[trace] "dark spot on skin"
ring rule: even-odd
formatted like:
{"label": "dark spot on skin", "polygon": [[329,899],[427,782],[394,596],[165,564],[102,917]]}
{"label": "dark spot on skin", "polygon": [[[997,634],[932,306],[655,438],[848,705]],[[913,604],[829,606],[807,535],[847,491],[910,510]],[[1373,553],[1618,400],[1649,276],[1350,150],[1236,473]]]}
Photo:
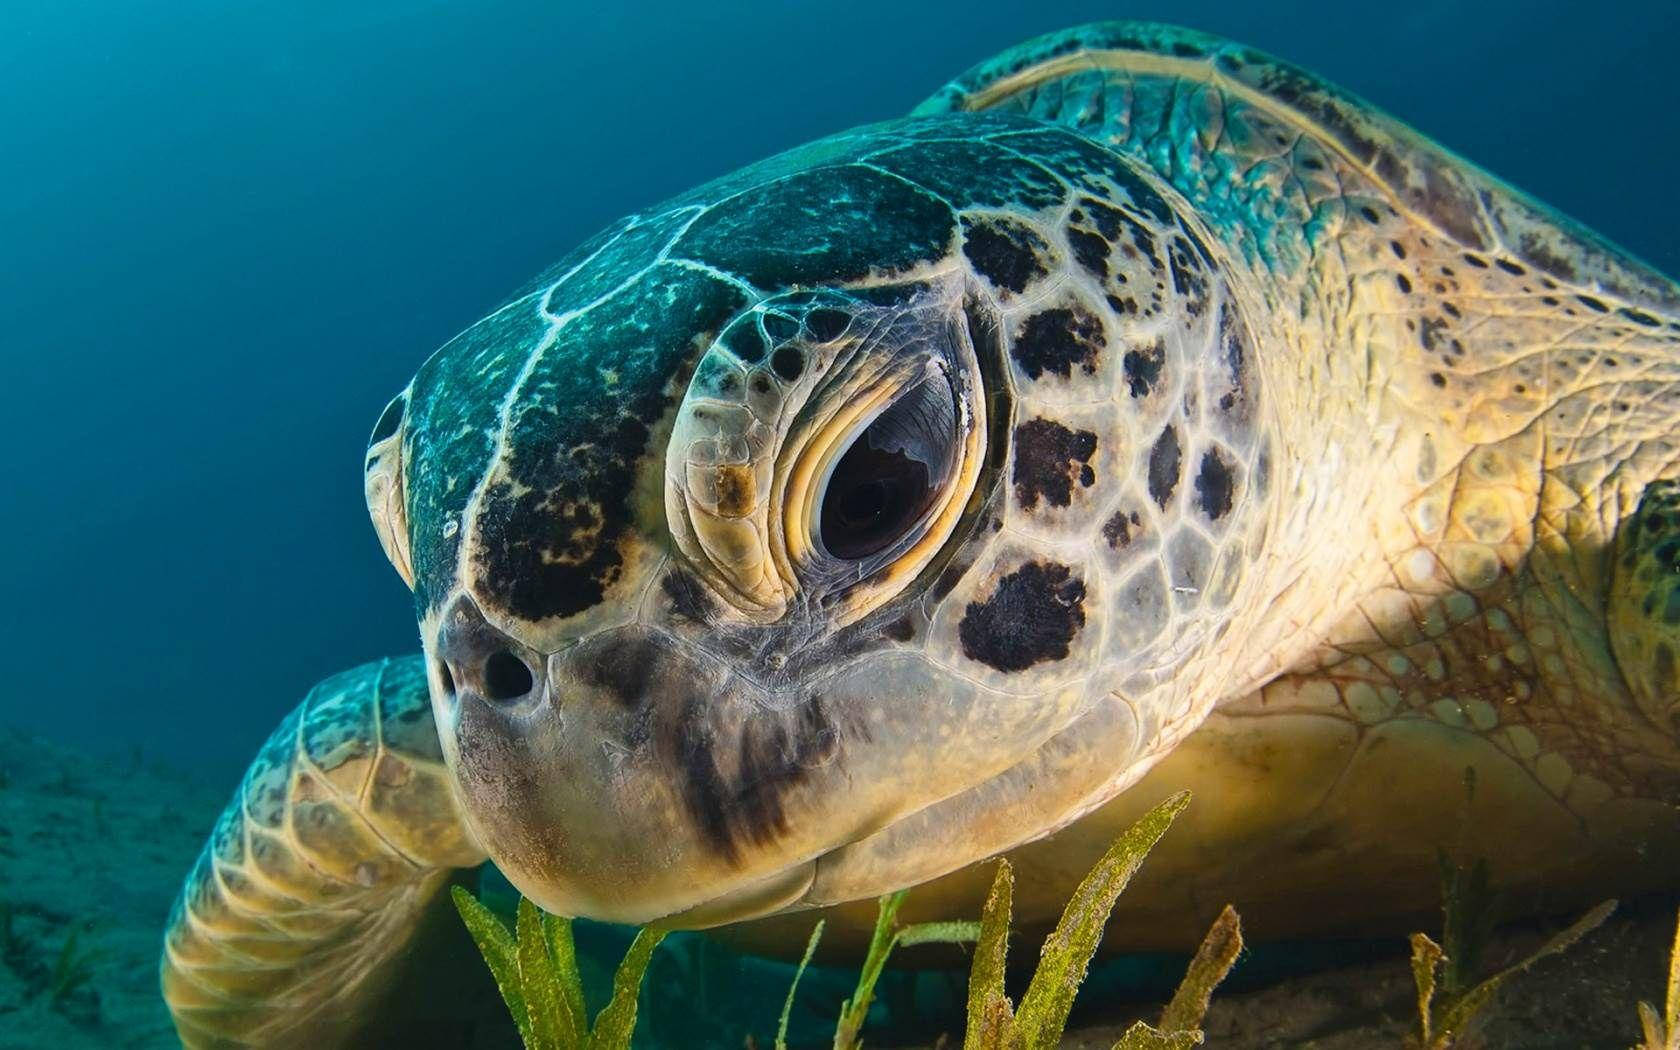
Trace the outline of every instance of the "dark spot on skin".
{"label": "dark spot on skin", "polygon": [[1440,318],[1426,317],[1421,322],[1419,329],[1419,339],[1422,346],[1428,353],[1437,350],[1437,336],[1449,327],[1448,323]]}
{"label": "dark spot on skin", "polygon": [[1254,395],[1248,375],[1249,352],[1244,331],[1233,310],[1222,307],[1220,313],[1220,327],[1224,357],[1230,380],[1231,388],[1218,398],[1217,405],[1222,412],[1233,413],[1239,422],[1246,420],[1250,402]]}
{"label": "dark spot on skin", "polygon": [[890,639],[903,643],[907,643],[913,639],[915,634],[914,626],[907,615],[891,622],[884,628],[883,633]]}
{"label": "dark spot on skin", "polygon": [[1001,218],[975,219],[965,217],[962,221],[964,236],[963,252],[975,270],[999,289],[1019,294],[1032,282],[1049,273],[1050,248],[1048,244],[1033,230],[1021,223]]}
{"label": "dark spot on skin", "polygon": [[844,334],[851,321],[850,315],[840,310],[829,308],[820,308],[810,312],[806,318],[806,325],[815,339],[820,342],[831,342]]}
{"label": "dark spot on skin", "polygon": [[1376,225],[1380,220],[1380,216],[1374,209],[1368,206],[1362,206],[1360,209],[1361,216],[1369,223]]}
{"label": "dark spot on skin", "polygon": [[1495,260],[1497,266],[1505,272],[1514,276],[1521,276],[1525,275],[1527,271],[1521,266],[1508,260],[1502,258]]}
{"label": "dark spot on skin", "polygon": [[[729,326],[721,335],[720,341],[735,357],[744,362],[751,363],[762,360],[766,350],[764,336],[754,318],[746,317]],[[733,382],[734,376],[731,372],[727,378]],[[726,393],[730,386],[722,386]]]}
{"label": "dark spot on skin", "polygon": [[1400,291],[1404,294],[1410,294],[1412,291],[1412,285],[1409,279],[1403,273],[1396,275],[1396,283]]}
{"label": "dark spot on skin", "polygon": [[745,516],[755,503],[756,483],[751,467],[739,463],[715,467],[714,477],[718,500],[718,511],[726,517],[737,518]]}
{"label": "dark spot on skin", "polygon": [[1184,299],[1184,310],[1189,317],[1198,317],[1206,306],[1208,289],[1207,282],[1201,275],[1201,268],[1191,253],[1189,243],[1175,236],[1168,249],[1168,260],[1174,291]]}
{"label": "dark spot on skin", "polygon": [[1082,209],[1087,212],[1098,233],[1107,241],[1111,242],[1117,238],[1123,222],[1131,221],[1124,213],[1103,201],[1088,197],[1084,197],[1079,200]]}
{"label": "dark spot on skin", "polygon": [[1069,379],[1075,366],[1089,375],[1094,373],[1104,340],[1103,326],[1098,318],[1081,308],[1058,307],[1044,311],[1027,319],[1013,345],[1012,354],[1027,376],[1035,380],[1049,372]]}
{"label": "dark spot on skin", "polygon": [[1083,430],[1073,431],[1051,420],[1033,419],[1016,427],[1014,434],[1015,458],[1011,476],[1017,501],[1024,510],[1035,510],[1041,499],[1055,508],[1070,506],[1076,477],[1086,488],[1094,482],[1094,474],[1087,465],[1097,447],[1096,434]]}
{"label": "dark spot on skin", "polygon": [[1439,388],[1444,388],[1447,384],[1445,376],[1439,372],[1434,372],[1430,374],[1430,380],[1432,384]]}
{"label": "dark spot on skin", "polygon": [[754,376],[751,385],[754,392],[760,395],[770,394],[772,385],[768,377],[761,373]]}
{"label": "dark spot on skin", "polygon": [[797,380],[802,373],[804,363],[802,354],[795,348],[788,346],[783,346],[774,352],[771,359],[772,368],[784,381],[791,382]]}
{"label": "dark spot on skin", "polygon": [[[498,360],[524,345],[513,341],[502,351],[502,323],[519,311],[505,311],[477,325],[432,358],[416,377],[413,404],[427,406],[417,422],[412,466],[406,480],[418,548],[414,554],[417,591],[442,596],[455,575],[455,543],[475,564],[475,596],[504,614],[531,621],[572,616],[596,605],[620,578],[626,545],[637,542],[633,534],[635,477],[647,453],[653,424],[667,413],[681,389],[672,383],[744,304],[738,289],[703,273],[656,265],[619,293],[582,312],[556,336],[552,354],[531,358],[528,372],[486,371],[475,363],[495,348]],[[488,383],[505,393],[517,381],[516,397],[504,416],[500,467],[480,490],[493,450],[486,438],[466,425],[484,414]],[[440,531],[476,491],[480,501],[474,527],[446,534]]]}
{"label": "dark spot on skin", "polygon": [[694,577],[680,570],[672,570],[665,575],[661,582],[661,588],[670,601],[673,614],[689,622],[700,623],[710,622],[715,613],[714,602]]}
{"label": "dark spot on skin", "polygon": [[1122,212],[1116,212],[1128,233],[1132,242],[1128,257],[1134,258],[1140,255],[1153,263],[1156,257],[1156,243],[1153,233],[1146,227]]}
{"label": "dark spot on skin", "polygon": [[1083,135],[1068,129],[1046,127],[1010,133],[1004,141],[1011,147],[1028,153],[1038,162],[1054,168],[1066,181],[1091,193],[1108,193],[1110,183],[1122,193],[1119,197],[1163,223],[1172,221],[1173,212],[1160,195],[1129,163],[1118,162],[1114,153]]}
{"label": "dark spot on skin", "polygon": [[660,670],[665,663],[665,648],[654,636],[637,632],[627,631],[613,639],[611,643],[598,646],[590,658],[577,661],[588,684],[605,692],[626,709],[635,709],[650,697],[650,685],[658,679]]}
{"label": "dark spot on skin", "polygon": [[1465,252],[1462,257],[1467,264],[1479,269],[1488,269],[1488,264],[1479,257]]}
{"label": "dark spot on skin", "polygon": [[1155,441],[1150,453],[1148,471],[1148,491],[1158,506],[1164,508],[1175,490],[1178,482],[1182,451],[1176,429],[1170,424]]}
{"label": "dark spot on skin", "polygon": [[1124,355],[1122,364],[1130,395],[1135,398],[1147,396],[1161,377],[1165,359],[1164,343],[1158,339],[1151,345],[1130,350]]}
{"label": "dark spot on skin", "polygon": [[[711,849],[731,863],[739,863],[742,844],[764,845],[788,831],[784,802],[789,792],[804,782],[810,770],[834,755],[839,739],[818,698],[812,696],[789,711],[767,711],[756,717],[724,720],[713,697],[689,696],[661,737],[681,775],[684,806]],[[718,761],[722,753],[733,753],[735,770],[732,777]]]}
{"label": "dark spot on skin", "polygon": [[598,542],[608,523],[595,504],[569,501],[535,489],[516,495],[513,486],[503,481],[488,489],[478,523],[481,551],[496,557],[497,571],[484,586],[513,610],[530,619],[577,614],[601,602],[607,587],[616,581],[623,561],[615,545]]}
{"label": "dark spot on skin", "polygon": [[1404,260],[1407,256],[1405,249],[1398,241],[1391,241],[1390,246],[1392,253],[1399,259]]}
{"label": "dark spot on skin", "polygon": [[1106,521],[1102,529],[1102,534],[1111,549],[1119,550],[1129,545],[1136,536],[1141,535],[1142,525],[1140,515],[1135,511],[1129,512],[1122,510],[1117,512]]}
{"label": "dark spot on skin", "polygon": [[1076,229],[1068,229],[1066,236],[1074,257],[1081,267],[1101,281],[1106,280],[1109,274],[1108,256],[1109,252],[1109,244],[1096,234]]}
{"label": "dark spot on skin", "polygon": [[957,633],[966,657],[1008,674],[1024,670],[1039,663],[1066,659],[1073,639],[1086,623],[1082,604],[1086,593],[1083,581],[1073,576],[1068,566],[1049,562],[1031,562],[1000,579],[994,592],[983,602],[969,602]]}
{"label": "dark spot on skin", "polygon": [[1596,312],[1601,314],[1608,312],[1608,306],[1603,302],[1595,297],[1586,295],[1577,295],[1576,297],[1579,302]]}
{"label": "dark spot on skin", "polygon": [[1217,521],[1231,510],[1233,498],[1234,479],[1232,466],[1217,449],[1210,448],[1204,454],[1194,484],[1198,506],[1209,519]]}
{"label": "dark spot on skin", "polygon": [[1454,303],[1446,300],[1441,303],[1443,312],[1455,319],[1461,318],[1461,313]]}

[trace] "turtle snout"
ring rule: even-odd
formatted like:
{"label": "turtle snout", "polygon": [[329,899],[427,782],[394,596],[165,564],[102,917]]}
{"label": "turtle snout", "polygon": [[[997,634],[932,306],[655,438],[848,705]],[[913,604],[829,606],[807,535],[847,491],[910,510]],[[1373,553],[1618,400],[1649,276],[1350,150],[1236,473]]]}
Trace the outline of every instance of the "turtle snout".
{"label": "turtle snout", "polygon": [[540,656],[485,620],[477,605],[468,599],[461,597],[444,617],[435,646],[439,675],[445,689],[456,697],[472,697],[497,705],[516,705],[528,700],[537,692],[541,676],[538,670],[542,665]]}

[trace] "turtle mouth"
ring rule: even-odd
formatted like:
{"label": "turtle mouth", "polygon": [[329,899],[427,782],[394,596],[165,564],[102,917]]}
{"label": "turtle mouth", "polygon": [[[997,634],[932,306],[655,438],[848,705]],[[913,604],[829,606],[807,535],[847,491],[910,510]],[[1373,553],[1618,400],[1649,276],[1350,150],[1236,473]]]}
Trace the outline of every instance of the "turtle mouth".
{"label": "turtle mouth", "polygon": [[820,857],[796,864],[766,878],[737,888],[709,901],[675,913],[663,920],[665,924],[688,929],[702,929],[742,922],[798,908],[815,883]]}

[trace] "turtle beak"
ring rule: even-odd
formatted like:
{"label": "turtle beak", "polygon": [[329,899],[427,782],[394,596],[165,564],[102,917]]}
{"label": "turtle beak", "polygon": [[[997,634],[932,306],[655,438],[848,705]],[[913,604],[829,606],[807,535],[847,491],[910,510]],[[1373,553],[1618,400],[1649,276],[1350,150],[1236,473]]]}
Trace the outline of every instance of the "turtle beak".
{"label": "turtle beak", "polygon": [[462,597],[447,610],[433,635],[435,707],[444,748],[468,822],[500,868],[523,893],[552,912],[634,923],[660,919],[686,926],[717,925],[780,910],[801,898],[815,878],[815,858],[832,846],[833,820],[815,819],[838,786],[830,781],[841,738],[815,697],[772,697],[713,658],[648,628],[630,626],[603,631],[551,654],[539,654],[487,622],[472,602]]}

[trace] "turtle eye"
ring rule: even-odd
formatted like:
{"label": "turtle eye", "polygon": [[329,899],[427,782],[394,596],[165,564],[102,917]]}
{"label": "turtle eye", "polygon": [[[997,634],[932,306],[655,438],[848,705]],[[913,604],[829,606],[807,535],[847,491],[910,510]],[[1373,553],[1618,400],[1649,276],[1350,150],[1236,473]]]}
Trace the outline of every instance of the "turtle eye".
{"label": "turtle eye", "polygon": [[918,527],[931,511],[953,472],[957,441],[957,411],[951,386],[942,375],[923,379],[865,426],[835,463],[822,491],[819,530],[822,545],[832,557],[854,562],[874,556],[902,541],[913,540]]}

